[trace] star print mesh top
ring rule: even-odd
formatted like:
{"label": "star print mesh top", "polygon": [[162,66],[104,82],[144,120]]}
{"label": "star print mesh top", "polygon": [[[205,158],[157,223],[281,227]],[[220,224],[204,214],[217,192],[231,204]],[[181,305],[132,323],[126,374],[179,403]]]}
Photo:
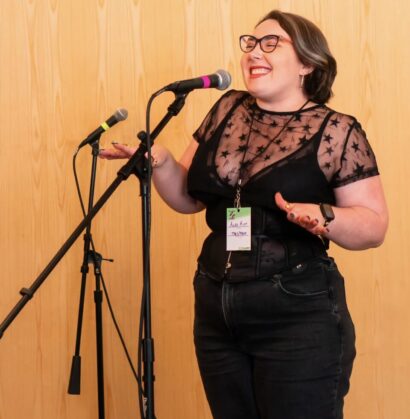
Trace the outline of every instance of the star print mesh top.
{"label": "star print mesh top", "polygon": [[[225,277],[238,281],[266,277],[297,264],[310,257],[324,253],[327,244],[301,227],[288,221],[285,213],[276,206],[273,195],[279,191],[288,202],[322,203],[335,204],[334,189],[378,174],[377,163],[373,152],[359,123],[354,117],[336,112],[324,105],[308,106],[296,112],[271,112],[259,108],[254,98],[246,92],[231,90],[222,96],[212,108],[193,136],[199,144],[188,174],[188,192],[206,205],[206,219],[211,232],[205,241],[198,261],[201,268],[217,279]],[[241,207],[251,206],[251,251],[233,251],[230,260],[231,267],[227,270],[228,253],[226,249],[226,208],[233,207],[239,178],[241,181]]]}

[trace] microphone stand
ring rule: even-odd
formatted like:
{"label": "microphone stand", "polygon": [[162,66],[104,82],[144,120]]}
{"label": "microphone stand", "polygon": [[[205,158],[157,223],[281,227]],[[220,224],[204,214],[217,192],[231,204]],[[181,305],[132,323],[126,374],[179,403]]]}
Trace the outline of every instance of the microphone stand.
{"label": "microphone stand", "polygon": [[[94,299],[95,305],[96,335],[97,369],[98,395],[98,403],[99,419],[104,419],[105,415],[104,390],[104,384],[103,343],[102,315],[102,308],[103,294],[101,290],[101,263],[103,259],[101,255],[95,251],[91,233],[91,221],[87,226],[84,238],[84,245],[83,260],[81,268],[82,275],[77,328],[75,348],[75,354],[72,359],[72,363],[68,391],[69,394],[74,395],[80,394],[81,372],[81,360],[80,351],[82,324],[86,284],[87,275],[89,271],[88,264],[92,263],[94,267],[95,283]],[[91,144],[92,150],[92,159],[90,185],[88,207],[88,213],[92,209],[94,197],[97,163],[99,151],[99,143],[100,135]]]}
{"label": "microphone stand", "polygon": [[[147,162],[144,155],[147,150],[146,142],[142,141],[139,147],[124,166],[119,170],[115,179],[64,243],[29,288],[24,288],[20,290],[21,297],[0,325],[0,340],[6,330],[39,288],[85,229],[122,182],[132,174],[136,175],[140,179],[145,179],[147,171]],[[148,236],[148,215],[144,214],[143,221],[144,285],[144,293],[145,298],[143,316],[144,314],[144,377],[146,401],[146,419],[155,419],[154,408],[153,363],[154,359],[153,342],[151,326],[151,315],[150,292],[149,251],[144,244]],[[169,106],[166,114],[151,134],[151,140],[155,139],[172,117],[177,115],[184,105],[186,96],[189,92],[177,95],[173,103]],[[143,212],[147,209],[150,196],[145,195],[142,206]],[[142,190],[146,191],[146,186],[142,186]],[[144,133],[140,133],[142,138],[144,139]],[[153,96],[163,92],[159,91]]]}
{"label": "microphone stand", "polygon": [[[143,375],[145,402],[145,409],[146,419],[155,419],[154,406],[154,341],[152,337],[151,297],[150,260],[149,237],[150,237],[150,199],[149,188],[150,180],[147,175],[146,167],[137,164],[135,174],[140,181],[140,189],[142,200],[142,231],[143,237],[142,241],[143,245],[143,291],[142,312],[144,331],[144,336],[142,340],[143,360]],[[185,99],[188,93],[177,94],[174,101],[168,108],[168,112],[151,134],[143,131],[138,133],[138,138],[142,141],[138,150],[143,149],[144,155],[147,148],[147,137],[149,134],[150,143],[155,139],[172,117],[177,115],[185,104]],[[150,104],[154,97],[163,92],[160,90],[151,97]]]}

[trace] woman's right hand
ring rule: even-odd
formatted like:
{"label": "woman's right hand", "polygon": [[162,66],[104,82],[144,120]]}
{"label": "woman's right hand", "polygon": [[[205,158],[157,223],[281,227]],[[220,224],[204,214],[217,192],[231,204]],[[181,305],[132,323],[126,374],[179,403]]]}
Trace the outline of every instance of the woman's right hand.
{"label": "woman's right hand", "polygon": [[113,148],[107,149],[100,149],[99,153],[99,157],[103,159],[109,159],[107,160],[116,159],[120,159],[129,158],[133,155],[136,150],[136,147],[130,147],[126,145],[114,142],[113,143]]}
{"label": "woman's right hand", "polygon": [[[181,213],[195,213],[204,209],[204,204],[190,196],[187,189],[187,174],[194,155],[198,147],[197,141],[193,139],[178,163],[168,149],[158,144],[154,144],[151,149],[151,157],[153,172],[153,182],[159,194],[168,205],[175,210]],[[100,157],[104,159],[118,159],[129,158],[136,152],[136,148],[113,142],[113,148],[100,150]],[[147,158],[147,152],[144,157]]]}
{"label": "woman's right hand", "polygon": [[[114,148],[106,149],[100,149],[99,156],[104,159],[120,159],[129,158],[133,155],[136,150],[136,147],[130,147],[126,145],[114,142],[112,142]],[[151,149],[151,153],[152,165],[153,168],[159,168],[168,160],[171,155],[168,149],[160,145],[154,144]],[[145,153],[145,157],[147,158],[147,153]]]}

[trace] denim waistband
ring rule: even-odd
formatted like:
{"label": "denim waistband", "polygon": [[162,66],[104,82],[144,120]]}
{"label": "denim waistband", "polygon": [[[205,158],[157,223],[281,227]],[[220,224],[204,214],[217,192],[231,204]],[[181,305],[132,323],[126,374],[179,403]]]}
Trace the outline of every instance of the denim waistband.
{"label": "denim waistband", "polygon": [[205,241],[203,249],[198,259],[198,263],[199,269],[210,277],[216,280],[225,280],[229,282],[241,282],[258,279],[266,279],[270,278],[274,275],[293,268],[297,265],[319,256],[327,256],[326,248],[322,241],[314,235],[312,238],[273,238],[265,236],[256,236],[252,238],[252,251],[246,251],[232,252],[230,259],[230,268],[226,270],[226,264],[229,253],[225,249],[225,238],[214,237],[210,237]]}

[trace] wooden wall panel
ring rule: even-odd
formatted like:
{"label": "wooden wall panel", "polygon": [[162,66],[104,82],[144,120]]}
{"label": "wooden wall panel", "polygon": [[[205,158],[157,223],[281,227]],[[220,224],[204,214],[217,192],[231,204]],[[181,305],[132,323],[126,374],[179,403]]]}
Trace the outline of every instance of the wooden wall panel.
{"label": "wooden wall panel", "polygon": [[[1,0],[0,5],[0,49],[3,58],[0,68],[0,233],[0,259],[1,269],[0,322],[19,299],[19,290],[31,284],[82,218],[72,174],[72,155],[78,143],[119,106],[128,109],[129,118],[102,136],[102,148],[115,140],[137,145],[136,133],[145,128],[145,107],[150,94],[168,83],[225,68],[233,74],[232,88],[242,89],[238,35],[251,31],[257,20],[274,7],[301,14],[317,23],[323,30],[338,61],[339,71],[331,107],[356,116],[362,123],[377,154],[391,214],[390,228],[384,246],[364,252],[348,252],[332,246],[332,252],[345,275],[350,308],[356,325],[358,354],[346,407],[346,419],[407,419],[410,415],[407,397],[410,384],[410,315],[407,309],[409,259],[409,214],[407,108],[410,86],[407,71],[410,65],[410,52],[406,45],[410,7],[406,1],[366,0],[327,1],[321,0],[206,0]],[[81,396],[66,394],[75,340],[83,243],[80,237],[0,340],[0,419],[97,418],[97,388],[95,354],[94,279],[92,271],[88,277],[81,352],[83,362]],[[202,214],[187,217],[173,212],[152,192],[152,294],[153,328],[156,349],[155,386],[157,418],[204,419],[211,418],[198,374],[192,340],[193,305],[192,282],[196,258],[207,230]],[[114,309],[132,357],[136,362],[139,305],[141,294],[141,216],[138,180],[131,178],[120,187],[92,224],[97,251],[116,262],[103,262],[103,272]],[[106,418],[138,418],[137,389],[103,299]],[[221,93],[211,90],[192,92],[179,116],[171,121],[157,141],[180,155],[198,124]],[[121,162],[98,162],[96,197],[113,181]],[[87,199],[91,159],[89,147],[80,151],[77,162],[82,190]],[[166,93],[155,101],[152,111],[153,126],[161,119],[173,97]]]}

